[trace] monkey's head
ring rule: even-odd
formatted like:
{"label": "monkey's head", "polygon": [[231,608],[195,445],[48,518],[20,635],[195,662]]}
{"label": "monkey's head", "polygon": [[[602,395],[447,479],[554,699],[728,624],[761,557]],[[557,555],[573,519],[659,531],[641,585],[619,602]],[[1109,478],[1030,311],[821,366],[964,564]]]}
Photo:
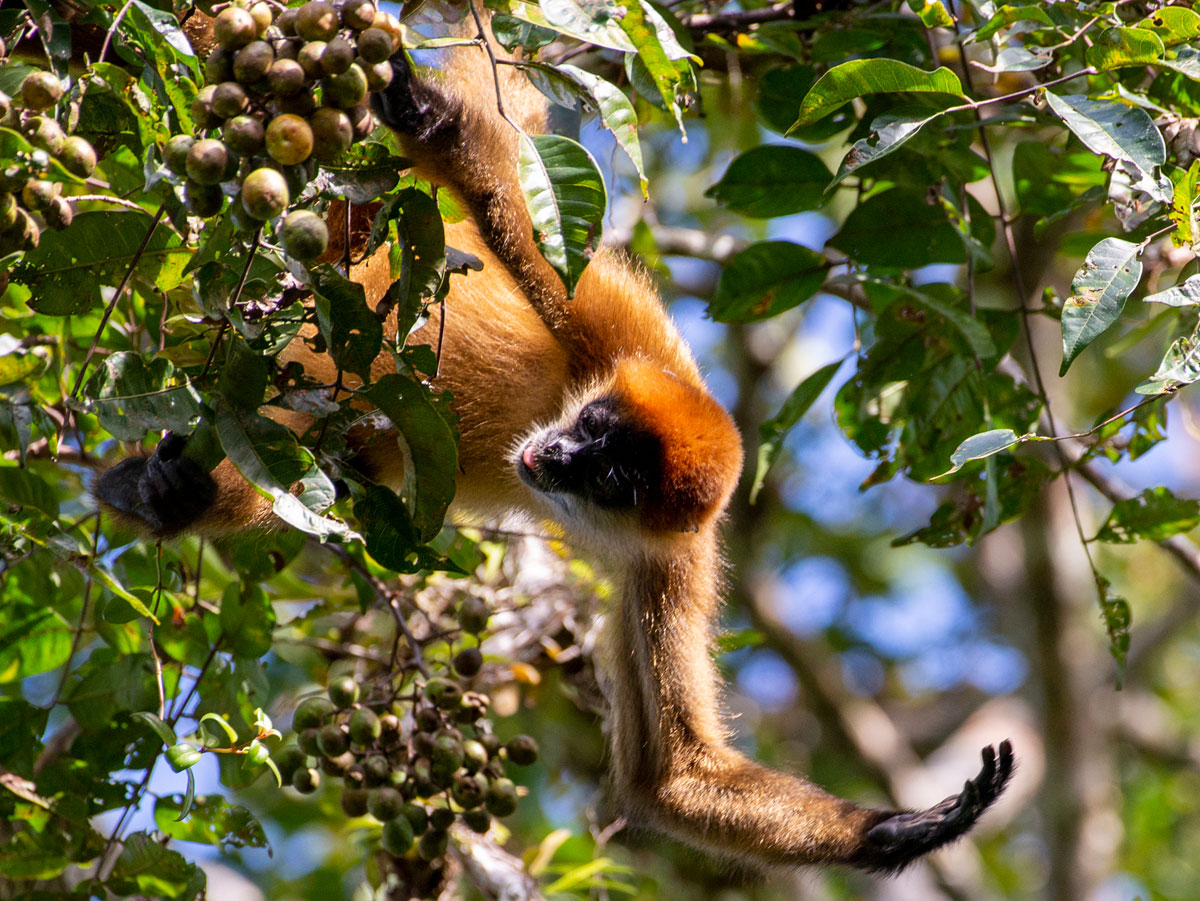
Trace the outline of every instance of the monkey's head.
{"label": "monkey's head", "polygon": [[721,515],[740,474],[742,457],[740,436],[727,413],[702,389],[648,362],[630,358],[617,364],[611,377],[571,403],[559,423],[534,431],[517,449],[515,465],[524,482],[555,505],[557,513],[565,519],[593,526],[606,521],[631,522],[652,533],[693,532]]}

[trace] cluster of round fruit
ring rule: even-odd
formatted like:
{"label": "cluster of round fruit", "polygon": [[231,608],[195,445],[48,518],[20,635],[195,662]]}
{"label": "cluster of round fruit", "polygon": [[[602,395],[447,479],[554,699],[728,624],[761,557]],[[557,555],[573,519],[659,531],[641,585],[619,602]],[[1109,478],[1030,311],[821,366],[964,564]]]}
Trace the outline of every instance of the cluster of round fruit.
{"label": "cluster of round fruit", "polygon": [[[201,218],[217,214],[224,204],[221,182],[239,181],[241,187],[230,211],[236,225],[251,230],[283,213],[311,178],[316,161],[331,161],[371,133],[375,123],[368,104],[368,93],[384,89],[392,78],[390,57],[400,46],[401,26],[395,16],[377,9],[372,0],[347,0],[338,6],[323,0],[311,0],[298,7],[282,9],[273,3],[238,0],[218,13],[212,27],[217,45],[205,62],[206,86],[199,91],[190,109],[197,135],[172,136],[162,152],[168,169],[185,178],[185,193],[190,210]],[[285,248],[296,259],[310,260],[323,253],[329,240],[323,222],[313,213],[289,215],[279,233]]]}
{"label": "cluster of round fruit", "polygon": [[[402,857],[416,844],[418,857],[430,862],[446,853],[449,827],[458,819],[475,832],[486,833],[493,816],[502,817],[515,811],[518,799],[514,784],[505,774],[506,762],[528,766],[538,758],[537,743],[524,734],[502,743],[485,717],[490,699],[482,693],[464,690],[457,679],[438,676],[414,682],[412,695],[405,694],[404,711],[412,716],[398,716],[390,705],[360,704],[360,687],[352,677],[336,678],[328,688],[328,697],[310,697],[297,708],[292,722],[298,741],[274,755],[281,774],[298,792],[311,793],[319,787],[323,774],[342,779],[341,807],[349,817],[369,814],[383,824],[381,843],[385,852]],[[451,661],[456,675],[468,678],[479,672],[483,660],[477,647],[461,650]]]}
{"label": "cluster of round fruit", "polygon": [[25,76],[18,96],[12,98],[0,92],[0,125],[20,132],[33,150],[17,151],[15,158],[4,161],[0,170],[0,257],[38,246],[42,229],[48,226],[58,229],[67,227],[73,219],[73,211],[68,198],[62,196],[63,183],[46,179],[53,158],[67,171],[81,178],[91,176],[97,164],[97,155],[91,144],[81,136],[68,136],[51,112],[64,93],[58,78],[51,72],[38,70]]}

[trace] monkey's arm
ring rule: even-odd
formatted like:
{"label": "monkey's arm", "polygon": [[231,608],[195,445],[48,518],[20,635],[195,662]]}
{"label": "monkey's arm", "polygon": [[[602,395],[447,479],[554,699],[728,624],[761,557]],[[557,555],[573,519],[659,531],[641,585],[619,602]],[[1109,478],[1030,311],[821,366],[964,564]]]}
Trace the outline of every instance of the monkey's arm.
{"label": "monkey's arm", "polygon": [[152,456],[127,458],[100,474],[94,488],[96,499],[126,527],[161,538],[191,532],[214,537],[253,527],[267,525],[271,519],[271,504],[247,483],[227,459],[210,474],[183,454],[187,438],[170,433],[160,441]]}

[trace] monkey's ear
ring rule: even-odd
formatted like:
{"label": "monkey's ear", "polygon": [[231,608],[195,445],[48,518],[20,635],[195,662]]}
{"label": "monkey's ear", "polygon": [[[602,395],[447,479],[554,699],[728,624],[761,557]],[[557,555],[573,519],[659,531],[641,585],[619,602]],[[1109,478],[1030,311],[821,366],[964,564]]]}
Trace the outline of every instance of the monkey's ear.
{"label": "monkey's ear", "polygon": [[151,457],[132,457],[122,461],[100,475],[94,490],[97,500],[112,511],[125,523],[159,537],[165,537],[185,531],[203,516],[216,501],[217,489],[212,477],[196,463],[183,455],[187,438],[169,432],[160,442]]}

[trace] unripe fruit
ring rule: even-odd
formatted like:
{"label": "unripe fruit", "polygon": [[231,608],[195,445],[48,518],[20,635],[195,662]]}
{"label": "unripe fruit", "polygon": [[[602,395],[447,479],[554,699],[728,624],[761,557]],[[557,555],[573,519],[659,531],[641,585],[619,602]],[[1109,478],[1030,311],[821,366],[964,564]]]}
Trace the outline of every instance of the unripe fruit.
{"label": "unripe fruit", "polygon": [[365,789],[357,788],[344,788],[340,800],[342,810],[347,816],[354,817],[364,816],[368,811],[368,793]]}
{"label": "unripe fruit", "polygon": [[200,185],[215,185],[224,179],[229,160],[229,150],[222,141],[214,139],[204,139],[194,143],[188,153],[185,166],[188,177]]}
{"label": "unripe fruit", "polygon": [[74,211],[67,199],[56,195],[46,206],[42,212],[47,224],[55,230],[62,230],[68,227],[73,219]]}
{"label": "unripe fruit", "polygon": [[512,781],[506,778],[499,778],[491,781],[487,790],[484,802],[487,810],[495,816],[501,817],[508,816],[516,810],[517,804],[517,797],[515,787]]}
{"label": "unripe fruit", "polygon": [[366,76],[368,90],[372,92],[380,92],[389,85],[394,75],[394,71],[389,61],[373,64],[369,64],[360,57],[358,61]]}
{"label": "unripe fruit", "polygon": [[213,113],[221,119],[232,118],[242,113],[247,108],[248,100],[245,90],[239,82],[229,81],[216,86],[213,94],[211,103]]}
{"label": "unripe fruit", "polygon": [[382,755],[373,754],[367,757],[362,764],[365,783],[372,787],[388,784],[392,769],[392,764]]}
{"label": "unripe fruit", "polygon": [[235,198],[228,211],[228,218],[233,227],[239,232],[247,235],[251,235],[260,229],[262,224],[259,220],[254,219],[245,211],[240,192]]}
{"label": "unripe fruit", "polygon": [[[201,184],[189,178],[185,184],[185,199],[189,208],[194,215],[205,218],[215,215],[221,210],[224,199],[223,193],[218,185]],[[301,742],[301,746],[307,753],[315,755],[315,751],[309,751]]]}
{"label": "unripe fruit", "polygon": [[348,708],[358,701],[360,694],[359,686],[352,676],[343,676],[330,683],[328,687],[329,698],[334,705],[340,709]]}
{"label": "unripe fruit", "polygon": [[227,121],[222,130],[222,139],[231,148],[238,153],[251,156],[258,153],[263,149],[265,141],[265,131],[261,122],[253,116],[247,115],[239,115]]}
{"label": "unripe fruit", "polygon": [[417,845],[418,854],[424,861],[432,861],[445,855],[448,847],[448,833],[441,830],[431,830],[422,835]]}
{"label": "unripe fruit", "polygon": [[536,762],[539,752],[538,745],[535,739],[528,735],[518,735],[509,741],[505,746],[505,751],[508,759],[519,766],[527,766]]}
{"label": "unripe fruit", "polygon": [[483,658],[481,653],[477,646],[460,651],[453,659],[453,667],[458,674],[468,678],[477,675],[482,666]]}
{"label": "unripe fruit", "polygon": [[345,753],[349,747],[348,738],[337,723],[330,723],[320,728],[318,736],[318,746],[322,755],[328,758],[335,758]]}
{"label": "unripe fruit", "polygon": [[6,231],[16,223],[18,216],[18,204],[15,196],[7,191],[0,193],[0,232]]}
{"label": "unripe fruit", "polygon": [[298,770],[293,774],[292,785],[295,789],[303,794],[310,794],[316,791],[319,786],[321,777],[319,771],[311,767],[306,767]]}
{"label": "unripe fruit", "polygon": [[295,59],[276,59],[267,72],[267,79],[272,92],[281,97],[288,96],[295,94],[303,88],[306,78],[303,68]]}
{"label": "unripe fruit", "polygon": [[62,150],[66,140],[65,132],[56,120],[48,116],[36,116],[27,121],[26,127],[30,143],[47,151],[56,157]]}
{"label": "unripe fruit", "polygon": [[296,28],[299,35],[309,41],[327,41],[334,37],[337,32],[339,23],[336,9],[329,3],[319,0],[311,0],[299,8],[296,19]]}
{"label": "unripe fruit", "polygon": [[[290,256],[303,263],[320,257],[327,249],[329,237],[327,226],[320,217],[308,211],[300,210],[291,213],[285,218],[281,231],[281,238],[284,248]],[[394,743],[399,737],[398,728],[395,733],[390,733],[389,743]]]}
{"label": "unripe fruit", "polygon": [[432,677],[426,684],[426,693],[433,703],[444,710],[453,709],[458,706],[462,696],[462,689],[457,683],[451,680],[439,677]]}
{"label": "unripe fruit", "polygon": [[347,114],[342,110],[329,107],[322,107],[314,112],[308,120],[313,133],[313,154],[318,160],[327,161],[332,160],[350,148],[353,138],[353,129]]}
{"label": "unripe fruit", "polygon": [[412,847],[414,840],[414,833],[411,823],[404,817],[399,817],[386,822],[383,828],[381,836],[381,845],[384,851],[396,857],[400,857],[406,854]]}
{"label": "unripe fruit", "polygon": [[381,729],[378,715],[368,708],[361,708],[354,711],[349,720],[349,733],[351,741],[361,746],[371,745],[379,737]]}
{"label": "unripe fruit", "polygon": [[308,78],[319,78],[325,73],[321,61],[327,44],[323,41],[311,41],[304,44],[300,49],[297,55],[297,61],[301,66]]}
{"label": "unripe fruit", "polygon": [[491,815],[484,809],[473,809],[465,811],[462,815],[462,819],[465,825],[474,832],[478,834],[484,834],[489,830],[491,823]]}
{"label": "unripe fruit", "polygon": [[281,12],[275,21],[275,24],[285,36],[293,36],[297,34],[296,29],[296,24],[298,9],[294,8],[288,8]]}
{"label": "unripe fruit", "polygon": [[287,746],[274,753],[272,757],[279,771],[283,782],[289,783],[297,770],[306,765],[307,757],[297,746]]}
{"label": "unripe fruit", "polygon": [[21,196],[25,207],[30,210],[40,210],[50,205],[53,200],[61,194],[62,184],[38,179],[30,179],[23,188]]}
{"label": "unripe fruit", "polygon": [[358,64],[353,63],[342,73],[328,76],[322,80],[322,99],[324,105],[346,109],[359,105],[366,97],[368,89],[366,74]]}
{"label": "unripe fruit", "polygon": [[392,37],[393,45],[393,49],[399,49],[401,42],[401,25],[398,19],[393,15],[378,9],[372,23],[372,27],[378,28],[386,32]]}
{"label": "unripe fruit", "polygon": [[295,165],[303,162],[313,153],[314,137],[310,124],[301,117],[290,114],[283,114],[272,119],[265,132],[265,141],[267,152],[273,159],[283,165]]}
{"label": "unripe fruit", "polygon": [[226,50],[237,50],[255,40],[259,33],[258,24],[246,10],[230,6],[217,15],[213,27],[213,34],[219,45]]}
{"label": "unripe fruit", "polygon": [[371,26],[376,14],[376,8],[372,0],[348,0],[341,8],[341,20],[345,26],[357,31],[361,31]]}
{"label": "unripe fruit", "polygon": [[199,91],[189,107],[196,129],[202,130],[214,127],[220,124],[221,118],[214,113],[212,103],[216,89],[216,85],[208,85]]}
{"label": "unripe fruit", "polygon": [[441,724],[441,716],[435,707],[428,706],[421,706],[414,711],[414,718],[419,731],[423,733],[431,733],[439,728]]}
{"label": "unripe fruit", "polygon": [[305,88],[298,92],[289,96],[277,98],[273,105],[276,113],[281,115],[286,114],[306,117],[312,114],[318,107],[312,89]]}
{"label": "unripe fruit", "polygon": [[481,633],[486,627],[490,614],[490,610],[485,602],[478,598],[469,598],[460,607],[458,617],[461,627],[465,630],[474,634]]}
{"label": "unripe fruit", "polygon": [[392,54],[392,36],[382,29],[371,27],[362,32],[358,37],[357,43],[359,55],[366,61],[371,64],[386,62]]}
{"label": "unripe fruit", "polygon": [[251,84],[266,76],[275,60],[274,50],[270,44],[262,40],[255,40],[236,52],[232,65],[234,76],[237,80],[245,84]]}
{"label": "unripe fruit", "polygon": [[424,806],[419,804],[407,804],[402,811],[403,818],[407,820],[412,828],[414,834],[419,835],[423,834],[427,829],[429,824],[428,819],[428,812]]}
{"label": "unripe fruit", "polygon": [[321,65],[324,72],[330,75],[340,74],[346,71],[354,61],[356,54],[355,46],[349,41],[338,35],[328,42],[321,56]]}
{"label": "unripe fruit", "polygon": [[77,136],[71,136],[66,138],[58,155],[61,163],[73,174],[86,179],[93,174],[98,161],[96,153],[92,145],[84,138]]}
{"label": "unripe fruit", "polygon": [[454,798],[465,810],[477,807],[482,804],[486,793],[487,783],[480,777],[468,775],[460,775],[455,777],[451,790]]}
{"label": "unripe fruit", "polygon": [[395,789],[388,787],[381,787],[370,790],[368,797],[368,810],[373,817],[382,822],[393,820],[402,815],[405,805],[401,795]]}
{"label": "unripe fruit", "polygon": [[430,814],[430,827],[436,831],[442,831],[447,830],[453,825],[455,818],[454,812],[445,807],[435,807]]}
{"label": "unripe fruit", "polygon": [[271,6],[265,2],[259,2],[254,4],[250,7],[249,12],[256,24],[260,35],[266,31],[271,25],[274,19],[274,13]]}
{"label": "unripe fruit", "polygon": [[205,62],[205,78],[207,83],[213,85],[234,79],[233,61],[235,56],[232,52],[218,46],[210,53]]}
{"label": "unripe fruit", "polygon": [[298,706],[293,716],[293,730],[299,732],[309,729],[318,728],[323,725],[326,719],[334,713],[335,709],[332,703],[324,697],[309,697]]}
{"label": "unripe fruit", "polygon": [[[393,747],[399,740],[401,736],[401,724],[399,718],[394,714],[389,713],[380,717],[381,732],[379,738],[380,745],[385,749]],[[284,221],[285,234],[283,239],[285,247],[292,256],[297,256],[288,245],[286,231],[288,223],[296,213],[287,216]],[[324,229],[324,222],[312,213],[307,214],[318,220]],[[301,222],[307,222],[306,218],[301,220]],[[327,245],[327,230],[325,239]],[[299,213],[308,211],[296,211]]]}
{"label": "unripe fruit", "polygon": [[348,751],[342,754],[332,757],[321,757],[320,764],[322,771],[331,776],[342,777],[349,768],[354,765],[355,757],[351,752]]}
{"label": "unripe fruit", "polygon": [[26,76],[21,85],[22,99],[25,107],[30,110],[41,110],[54,105],[62,96],[62,87],[58,79],[53,73],[46,71],[35,71]]}

